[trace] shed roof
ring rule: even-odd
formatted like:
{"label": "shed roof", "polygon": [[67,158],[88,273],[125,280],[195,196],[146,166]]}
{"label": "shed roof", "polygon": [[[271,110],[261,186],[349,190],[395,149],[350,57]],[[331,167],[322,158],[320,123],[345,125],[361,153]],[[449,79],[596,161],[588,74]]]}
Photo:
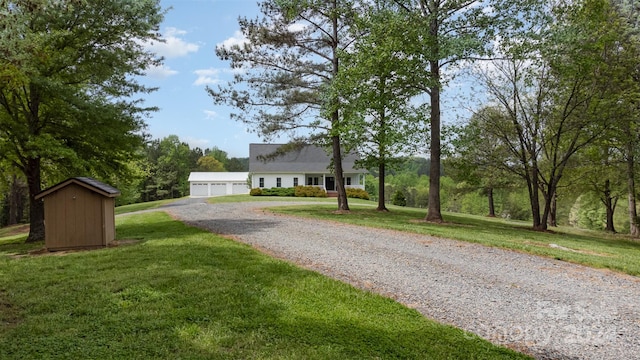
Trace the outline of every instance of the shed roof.
{"label": "shed roof", "polygon": [[[318,173],[326,173],[331,162],[331,156],[321,147],[314,145],[306,145],[298,149],[292,150],[267,161],[261,159],[275,153],[283,144],[259,144],[255,143],[250,145],[250,161],[249,168],[250,172],[265,173],[292,173],[296,172],[309,173],[313,172]],[[342,163],[344,173],[365,173],[367,170],[355,168],[355,162],[360,157],[355,153],[350,153],[345,156]]]}
{"label": "shed roof", "polygon": [[246,182],[248,178],[249,172],[191,172],[188,179],[189,182],[204,182],[223,181],[242,182]]}
{"label": "shed roof", "polygon": [[39,199],[48,195],[54,192],[71,184],[76,184],[106,197],[116,197],[121,194],[119,190],[109,185],[92,178],[88,177],[76,177],[74,178],[70,178],[51,187],[41,192],[34,197],[37,199]]}

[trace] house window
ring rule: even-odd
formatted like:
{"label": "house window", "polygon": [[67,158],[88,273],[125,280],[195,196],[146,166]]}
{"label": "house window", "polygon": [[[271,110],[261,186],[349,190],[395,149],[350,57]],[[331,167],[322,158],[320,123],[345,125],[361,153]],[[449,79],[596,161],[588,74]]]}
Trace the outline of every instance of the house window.
{"label": "house window", "polygon": [[282,179],[279,177],[277,177],[276,180],[276,187],[280,188],[281,186],[282,188]]}
{"label": "house window", "polygon": [[346,180],[346,185],[348,185],[348,186],[352,185],[351,181],[351,177],[347,177]]}
{"label": "house window", "polygon": [[264,187],[264,179],[265,178],[261,177],[259,179],[259,187],[262,188]]}
{"label": "house window", "polygon": [[294,177],[293,180],[293,185],[294,187],[298,186],[298,177]]}
{"label": "house window", "polygon": [[309,186],[313,185],[313,181],[312,177],[308,177],[307,180],[307,185]]}
{"label": "house window", "polygon": [[313,185],[317,185],[315,186],[319,185],[319,177],[314,177],[313,180]]}

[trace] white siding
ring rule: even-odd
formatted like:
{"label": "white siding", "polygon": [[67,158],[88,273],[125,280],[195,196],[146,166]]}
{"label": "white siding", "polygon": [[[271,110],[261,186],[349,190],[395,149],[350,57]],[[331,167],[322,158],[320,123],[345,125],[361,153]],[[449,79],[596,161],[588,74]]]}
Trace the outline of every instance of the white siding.
{"label": "white siding", "polygon": [[264,184],[263,188],[270,188],[277,187],[277,178],[281,178],[281,188],[289,188],[294,186],[293,178],[296,177],[298,178],[298,185],[305,185],[305,178],[304,174],[253,174],[252,181],[252,187],[256,188],[259,187],[260,182],[259,181],[260,178],[264,178]]}

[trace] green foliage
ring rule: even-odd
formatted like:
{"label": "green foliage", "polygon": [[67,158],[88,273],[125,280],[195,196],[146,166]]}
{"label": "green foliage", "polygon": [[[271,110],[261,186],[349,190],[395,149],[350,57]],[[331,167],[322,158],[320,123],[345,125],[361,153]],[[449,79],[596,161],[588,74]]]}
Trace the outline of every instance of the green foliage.
{"label": "green foliage", "polygon": [[403,192],[399,190],[397,190],[394,194],[392,200],[392,204],[398,206],[406,206],[407,202],[406,203],[406,198]]}
{"label": "green foliage", "polygon": [[260,188],[252,188],[250,191],[250,196],[261,196],[262,194],[262,189]]}
{"label": "green foliage", "polygon": [[514,192],[510,193],[507,197],[504,202],[502,211],[501,216],[507,219],[520,220],[531,220],[531,211],[529,207],[528,196],[522,190],[520,193]]}
{"label": "green foliage", "polygon": [[295,188],[295,196],[298,197],[327,197],[327,195],[326,191],[322,188],[314,186],[298,186],[296,187]]}
{"label": "green foliage", "polygon": [[199,158],[197,162],[198,167],[197,170],[203,172],[221,172],[225,171],[224,165],[217,159],[211,155],[206,155]]}
{"label": "green foliage", "polygon": [[255,191],[253,195],[252,193],[251,195],[256,196],[276,196],[291,197],[296,196],[295,189],[293,188],[280,188],[274,187],[272,188],[266,188],[258,189],[261,191]]}
{"label": "green foliage", "polygon": [[355,188],[347,188],[346,191],[347,197],[352,198],[357,198],[365,200],[369,200],[369,195],[367,191],[363,189]]}

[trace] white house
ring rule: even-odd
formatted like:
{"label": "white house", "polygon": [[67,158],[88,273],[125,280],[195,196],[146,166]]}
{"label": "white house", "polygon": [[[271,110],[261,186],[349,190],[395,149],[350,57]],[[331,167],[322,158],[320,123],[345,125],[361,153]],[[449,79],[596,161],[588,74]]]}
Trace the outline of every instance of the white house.
{"label": "white house", "polygon": [[249,173],[245,172],[192,172],[188,179],[190,186],[190,197],[209,197],[225,195],[240,194],[248,194],[250,190],[247,182]]}
{"label": "white house", "polygon": [[[255,188],[292,187],[302,185],[323,187],[328,193],[336,191],[336,179],[329,169],[331,157],[323,148],[313,145],[308,145],[298,149],[287,151],[275,156],[282,144],[250,144],[250,150],[249,171],[251,175],[251,187]],[[355,168],[355,162],[358,158],[357,154],[348,154],[342,161],[345,187],[365,189],[364,177],[367,170]]]}

